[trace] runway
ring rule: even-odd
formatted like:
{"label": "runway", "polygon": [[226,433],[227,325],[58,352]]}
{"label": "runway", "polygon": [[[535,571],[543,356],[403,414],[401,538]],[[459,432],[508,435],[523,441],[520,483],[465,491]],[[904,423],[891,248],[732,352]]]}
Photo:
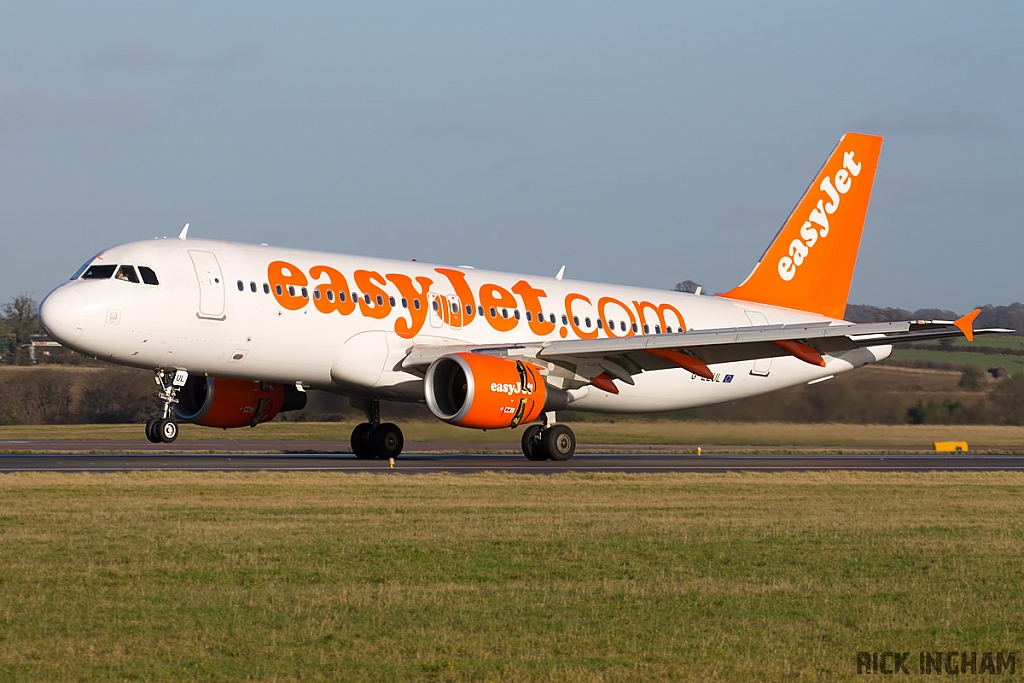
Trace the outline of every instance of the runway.
{"label": "runway", "polygon": [[401,474],[498,472],[532,474],[551,474],[569,472],[616,473],[655,473],[684,472],[695,473],[827,471],[847,470],[885,472],[969,471],[1024,471],[1024,455],[1001,456],[960,454],[947,456],[923,455],[760,455],[738,454],[691,455],[659,454],[651,455],[579,454],[566,462],[531,462],[521,456],[499,455],[467,455],[407,454],[396,460],[393,470],[387,461],[357,459],[352,455],[316,454],[288,455],[247,453],[227,455],[185,455],[149,454],[115,455],[93,454],[0,455],[0,473],[31,472],[86,472],[107,473],[131,471],[210,471],[231,472],[264,471],[294,472],[298,471]]}

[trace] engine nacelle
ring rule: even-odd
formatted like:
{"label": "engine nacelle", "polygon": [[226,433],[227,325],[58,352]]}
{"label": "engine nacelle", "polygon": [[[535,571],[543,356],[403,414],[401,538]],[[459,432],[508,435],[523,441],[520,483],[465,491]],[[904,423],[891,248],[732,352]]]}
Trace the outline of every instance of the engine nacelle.
{"label": "engine nacelle", "polygon": [[509,428],[533,421],[541,415],[552,391],[544,382],[538,366],[524,361],[472,353],[457,353],[444,356],[434,361],[426,372],[424,388],[427,405],[436,417],[448,423],[464,427],[483,429]]}
{"label": "engine nacelle", "polygon": [[306,394],[289,385],[267,383],[256,381],[196,376],[191,375],[179,392],[179,402],[172,410],[179,421],[220,428],[252,427],[270,420],[280,412],[303,409],[306,403]]}

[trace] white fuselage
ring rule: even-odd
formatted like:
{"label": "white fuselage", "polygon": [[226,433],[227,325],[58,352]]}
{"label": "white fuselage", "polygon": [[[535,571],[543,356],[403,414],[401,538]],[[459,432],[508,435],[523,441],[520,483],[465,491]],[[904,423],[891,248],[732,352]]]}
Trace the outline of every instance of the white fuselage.
{"label": "white fuselage", "polygon": [[[126,244],[106,250],[92,264],[147,266],[159,277],[158,286],[116,279],[75,279],[55,289],[41,305],[40,316],[47,331],[67,347],[110,362],[145,368],[174,368],[214,376],[287,383],[354,396],[418,401],[423,399],[422,373],[401,366],[412,347],[523,343],[577,338],[639,335],[702,329],[829,320],[813,314],[717,297],[381,259],[195,239],[160,239]],[[609,412],[638,412],[680,409],[743,398],[834,375],[889,356],[890,346],[879,346],[825,357],[824,369],[789,356],[713,365],[714,381],[700,378],[681,368],[637,374],[634,386],[623,384],[616,395],[588,386],[570,390],[573,409]]]}

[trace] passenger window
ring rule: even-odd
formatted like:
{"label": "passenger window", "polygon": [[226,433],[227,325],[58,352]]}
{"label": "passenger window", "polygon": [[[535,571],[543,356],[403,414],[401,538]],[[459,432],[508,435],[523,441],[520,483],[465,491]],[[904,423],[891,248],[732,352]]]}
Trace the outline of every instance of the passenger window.
{"label": "passenger window", "polygon": [[578,328],[579,324],[579,318],[578,316],[574,316],[573,318],[573,322]]}
{"label": "passenger window", "polygon": [[466,314],[468,315],[472,315],[472,305],[467,304],[466,307]]}
{"label": "passenger window", "polygon": [[597,328],[599,329],[603,329],[603,323],[601,319],[597,319]]}
{"label": "passenger window", "polygon": [[321,290],[318,289],[314,290],[314,299],[319,300],[321,297],[320,291]]}
{"label": "passenger window", "polygon": [[369,294],[364,294],[364,300],[366,304],[370,304],[371,302],[371,298]]}
{"label": "passenger window", "polygon": [[236,282],[238,291],[244,291],[244,286],[243,281],[239,280]]}
{"label": "passenger window", "polygon": [[451,308],[451,312],[454,314],[458,313],[458,307],[457,303],[453,302],[452,301]]}
{"label": "passenger window", "polygon": [[568,319],[566,315],[564,313],[561,317],[562,323],[564,325],[568,325]]}
{"label": "passenger window", "polygon": [[346,292],[342,291],[338,291],[338,297],[339,301],[344,303],[346,300]]}
{"label": "passenger window", "polygon": [[402,308],[408,308],[408,302],[407,298],[403,297],[401,301]]}
{"label": "passenger window", "polygon": [[251,280],[250,285],[250,289],[252,293],[256,293],[257,291],[257,286],[255,282]]}
{"label": "passenger window", "polygon": [[673,331],[671,326],[667,326],[666,328],[666,332],[670,334],[673,332],[671,331]]}
{"label": "passenger window", "polygon": [[270,289],[269,284],[265,283],[263,285],[263,290],[265,294],[269,294],[270,293]]}
{"label": "passenger window", "polygon": [[632,323],[632,330],[634,333],[638,332],[638,327],[636,323]]}
{"label": "passenger window", "polygon": [[656,324],[655,328],[655,332],[656,334],[660,334],[661,332],[660,326]]}
{"label": "passenger window", "polygon": [[551,324],[555,324],[556,320],[555,314],[550,314],[550,322]]}
{"label": "passenger window", "polygon": [[492,318],[496,318],[497,315],[495,307],[490,307],[489,310],[489,316]]}
{"label": "passenger window", "polygon": [[432,308],[435,312],[439,310],[439,306],[437,301],[435,298],[432,302]]}
{"label": "passenger window", "polygon": [[301,294],[303,298],[308,298],[308,294],[307,289],[306,287],[302,287],[301,290]]}
{"label": "passenger window", "polygon": [[482,317],[484,316],[484,309],[482,306],[478,306],[478,315]]}
{"label": "passenger window", "polygon": [[514,316],[516,320],[520,320],[520,313],[517,308],[514,312]]}
{"label": "passenger window", "polygon": [[378,306],[382,306],[383,304],[383,298],[381,295],[377,295],[376,298],[376,302]]}
{"label": "passenger window", "polygon": [[620,321],[620,331],[625,332],[626,330],[626,325],[624,321]]}
{"label": "passenger window", "polygon": [[526,318],[528,322],[532,322],[532,314],[530,311],[526,311]]}
{"label": "passenger window", "polygon": [[283,294],[282,285],[278,284],[275,287],[276,294],[277,296],[281,296]]}
{"label": "passenger window", "polygon": [[144,266],[139,266],[138,270],[141,276],[143,283],[147,285],[159,285],[158,279],[155,273],[151,268]]}
{"label": "passenger window", "polygon": [[389,302],[392,307],[396,306],[395,305],[395,299],[392,295],[390,298],[389,296]]}
{"label": "passenger window", "polygon": [[288,287],[288,292],[290,296],[294,297],[295,295],[295,290],[294,286],[290,285]]}
{"label": "passenger window", "polygon": [[507,319],[508,317],[508,309],[504,309],[503,307],[502,312],[502,317]]}
{"label": "passenger window", "polygon": [[649,326],[648,324],[644,324],[643,328],[644,332],[644,334],[649,334]]}
{"label": "passenger window", "polygon": [[588,329],[591,325],[591,319],[588,317],[586,317],[585,320],[585,325]]}
{"label": "passenger window", "polygon": [[123,265],[117,270],[116,279],[133,283],[139,283],[140,281],[133,266],[129,265]]}
{"label": "passenger window", "polygon": [[334,302],[334,292],[331,290],[327,290],[326,293],[327,300],[330,302]]}
{"label": "passenger window", "polygon": [[418,299],[414,299],[413,304],[415,310],[420,310],[421,306],[420,300]]}

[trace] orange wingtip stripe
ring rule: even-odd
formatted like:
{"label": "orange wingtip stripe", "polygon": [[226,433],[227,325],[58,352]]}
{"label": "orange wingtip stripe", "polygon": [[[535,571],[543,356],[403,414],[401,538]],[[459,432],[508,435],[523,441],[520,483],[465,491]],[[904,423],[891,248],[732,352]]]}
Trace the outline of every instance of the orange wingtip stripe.
{"label": "orange wingtip stripe", "polygon": [[771,342],[781,348],[791,355],[807,363],[822,367],[826,367],[826,363],[819,352],[805,344],[791,340],[779,340]]}
{"label": "orange wingtip stripe", "polygon": [[714,375],[707,365],[701,361],[691,356],[668,349],[646,349],[647,353],[666,359],[698,376],[708,379],[713,379]]}
{"label": "orange wingtip stripe", "polygon": [[597,388],[612,394],[618,394],[619,392],[611,377],[609,377],[606,373],[602,373],[591,380],[591,384]]}
{"label": "orange wingtip stripe", "polygon": [[963,316],[954,322],[955,326],[960,329],[969,342],[973,342],[974,338],[973,323],[982,310],[979,308]]}

